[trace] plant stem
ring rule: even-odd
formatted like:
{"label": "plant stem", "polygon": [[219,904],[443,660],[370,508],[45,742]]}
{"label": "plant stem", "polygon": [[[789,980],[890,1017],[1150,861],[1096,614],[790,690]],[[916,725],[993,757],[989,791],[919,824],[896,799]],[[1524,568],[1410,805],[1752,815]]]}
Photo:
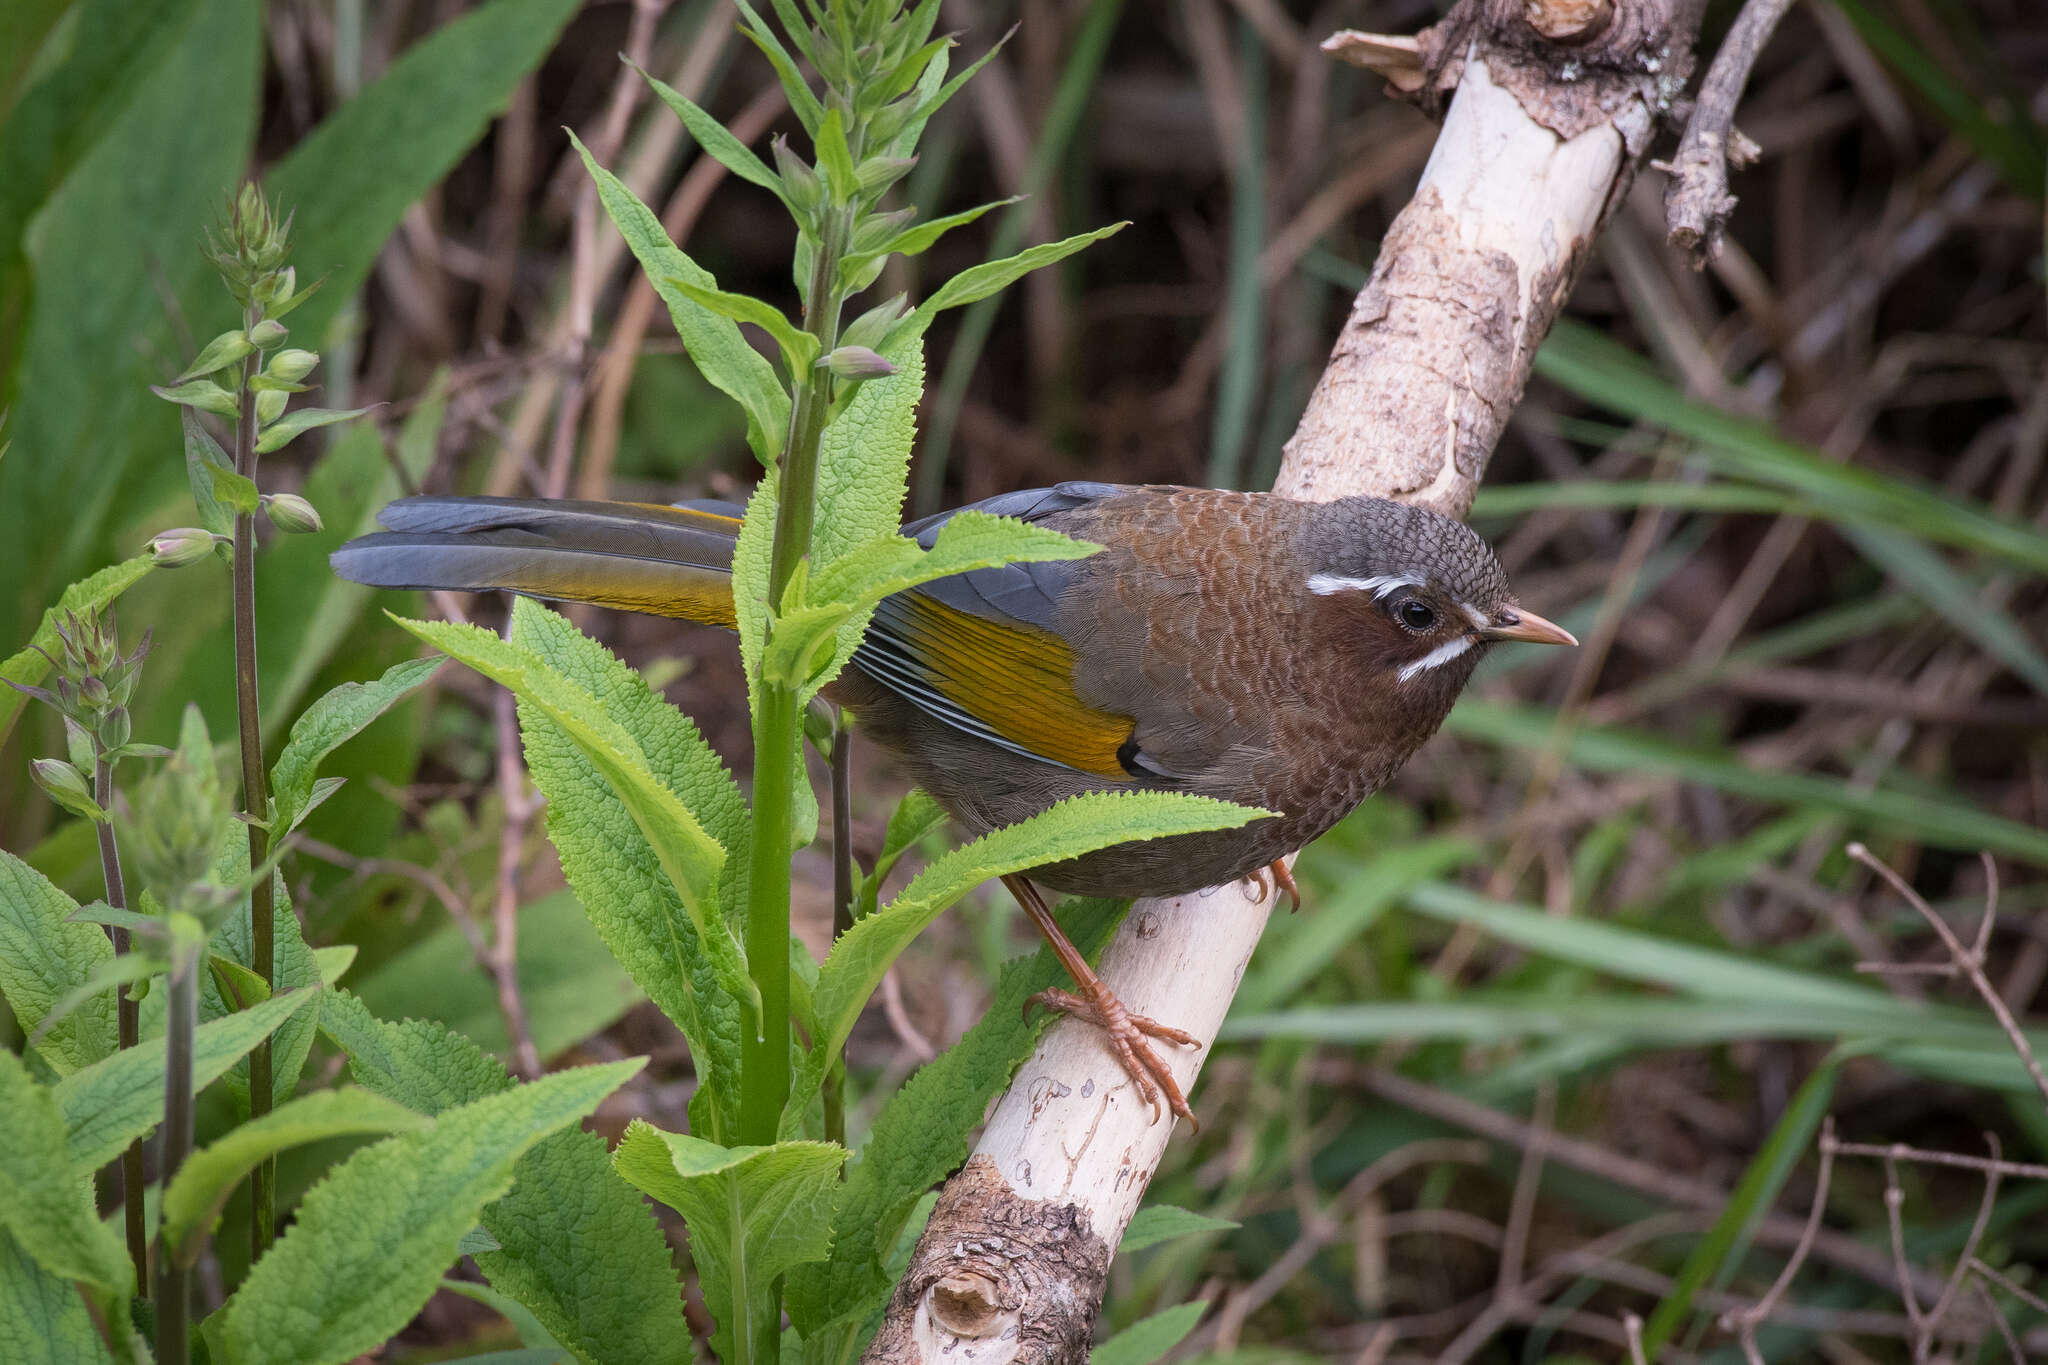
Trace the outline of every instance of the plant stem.
{"label": "plant stem", "polygon": [[[830,761],[832,825],[833,891],[833,942],[853,926],[855,871],[851,842],[850,775],[851,727],[843,711],[835,714]],[[823,1083],[823,1119],[826,1141],[846,1145],[845,1116],[845,1069],[843,1057],[830,1066]]]}
{"label": "plant stem", "polygon": [[[253,512],[237,514],[234,530],[232,586],[236,692],[244,809],[253,818],[247,827],[249,865],[252,871],[263,866],[269,851],[268,832],[254,821],[268,818],[269,794],[264,766],[257,661],[255,595],[256,521]],[[267,986],[274,987],[274,880],[267,875],[253,879],[250,894],[252,968]],[[260,364],[260,353],[252,352],[243,362],[234,455],[236,473],[254,481],[256,465],[256,403],[252,385]],[[251,1257],[258,1257],[270,1246],[274,1232],[274,1162],[262,1161],[251,1172]],[[249,1098],[251,1119],[261,1117],[273,1108],[272,1046],[266,1037],[249,1055]],[[253,305],[245,314],[245,327],[253,327],[261,315]]]}
{"label": "plant stem", "polygon": [[[168,985],[162,1181],[166,1189],[191,1151],[194,1127],[193,1044],[198,1008],[197,966],[203,945],[175,945]],[[160,1365],[186,1365],[189,1355],[189,1283],[187,1271],[167,1247],[159,1245],[156,1286],[157,1356]]]}
{"label": "plant stem", "polygon": [[[139,1293],[148,1284],[147,1239],[142,1193],[145,1187],[141,1139],[130,1143],[121,1158],[119,1189],[124,1211],[127,1247],[133,1264]],[[117,910],[129,908],[115,833],[111,818],[96,825],[106,902]],[[134,1047],[139,1040],[139,1002],[132,997],[126,983],[117,986],[117,1045],[123,1050]],[[112,814],[112,768],[102,753],[96,756],[94,775],[94,800],[104,810]],[[129,932],[117,926],[107,927],[117,957],[129,952]]]}
{"label": "plant stem", "polygon": [[[794,787],[801,759],[800,709],[796,689],[763,679],[757,689],[754,718],[753,826],[745,944],[748,966],[761,995],[761,1016],[742,1040],[741,1141],[751,1144],[773,1144],[790,1088],[789,925]],[[819,443],[830,411],[830,376],[815,372],[793,376],[792,420],[782,456],[770,568],[767,635],[771,638],[784,591],[809,549],[814,519]],[[842,300],[834,283],[849,228],[850,209],[836,208],[825,212],[805,302],[807,330],[818,338],[821,358],[835,346]]]}

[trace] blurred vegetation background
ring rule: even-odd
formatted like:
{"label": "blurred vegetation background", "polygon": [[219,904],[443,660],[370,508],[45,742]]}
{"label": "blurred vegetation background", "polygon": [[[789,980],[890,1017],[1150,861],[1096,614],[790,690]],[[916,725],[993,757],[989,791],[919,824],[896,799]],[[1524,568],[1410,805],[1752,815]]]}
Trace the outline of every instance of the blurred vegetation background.
{"label": "blurred vegetation background", "polygon": [[[2048,302],[2044,289],[2048,11],[2035,0],[1818,0],[1792,10],[1758,67],[1737,125],[1760,145],[1723,258],[1699,275],[1662,243],[1661,174],[1645,172],[1577,289],[1472,511],[1531,605],[1581,634],[1582,650],[1500,655],[1405,774],[1301,860],[1306,909],[1269,930],[1196,1098],[1204,1129],[1176,1138],[1151,1196],[1234,1224],[1121,1257],[1104,1317],[1117,1326],[1198,1297],[1212,1305],[1182,1357],[1509,1360],[1626,1357],[1627,1313],[1675,1351],[1740,1358],[1719,1315],[1759,1300],[1794,1250],[1821,1174],[1821,1136],[1981,1158],[1994,1148],[2035,1174],[1834,1152],[1822,1229],[1755,1340],[1769,1358],[1851,1361],[2048,1354],[2048,1096],[1923,917],[1843,849],[1860,838],[1981,951],[1981,977],[2020,1021],[2048,1012]],[[737,410],[694,374],[568,151],[573,126],[727,288],[789,298],[790,230],[763,194],[726,183],[618,59],[626,53],[759,143],[788,120],[774,79],[718,0],[10,0],[0,30],[0,645],[11,651],[65,584],[191,519],[175,409],[150,397],[231,314],[199,247],[241,176],[257,172],[295,214],[299,274],[326,284],[290,325],[326,355],[321,404],[380,408],[266,468],[317,503],[328,530],[271,543],[260,578],[267,731],[275,739],[309,696],[414,652],[376,608],[414,605],[333,580],[324,556],[404,489],[660,498],[739,493],[754,477]],[[933,332],[914,511],[1071,477],[1264,486],[1383,233],[1431,149],[1432,124],[1314,46],[1337,26],[1410,33],[1438,15],[1414,0],[946,1],[969,56],[1018,22],[1012,43],[933,127],[903,198],[938,214],[1024,189],[1030,197],[944,240],[934,272],[1121,218],[1132,228]],[[650,1053],[656,1062],[601,1114],[683,1127],[690,1059],[597,943],[562,883],[516,765],[500,764],[501,711],[475,677],[452,669],[338,757],[349,779],[287,868],[311,940],[361,947],[349,982],[380,1016],[434,1016],[507,1053],[520,1032],[545,1061]],[[1029,941],[1003,896],[944,919],[904,960],[853,1045],[853,1121],[979,1014],[998,964]],[[227,576],[203,567],[152,574],[120,604],[124,628],[156,634],[135,735],[165,740],[188,696],[230,732]],[[653,676],[735,762],[747,743],[743,692],[729,639],[648,619],[593,615],[580,622]],[[26,762],[62,741],[32,714],[0,755],[0,842],[89,900],[92,835],[35,794]],[[408,1337],[411,1360],[510,1337],[486,1307],[444,1293]],[[901,783],[864,762],[854,784],[856,847],[871,855]],[[815,850],[805,902],[818,940],[829,935],[829,867]],[[285,1162],[285,1197],[333,1151]],[[1703,52],[1737,8],[1715,0]]]}

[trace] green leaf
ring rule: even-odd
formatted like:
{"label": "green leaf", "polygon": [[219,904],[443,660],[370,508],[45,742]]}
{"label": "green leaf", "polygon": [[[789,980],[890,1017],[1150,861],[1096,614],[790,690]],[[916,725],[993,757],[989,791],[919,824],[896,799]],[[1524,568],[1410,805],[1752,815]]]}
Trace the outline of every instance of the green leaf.
{"label": "green leaf", "polygon": [[[0,1225],[0,1357],[13,1365],[109,1365],[115,1361],[100,1337],[86,1298],[78,1292],[77,1283],[46,1271],[16,1239]],[[106,1314],[101,1315],[125,1327],[125,1312]]]}
{"label": "green leaf", "polygon": [[2036,692],[2048,697],[2048,658],[2010,614],[1914,535],[1874,526],[1846,525],[1840,530],[1866,558],[1881,567],[1894,582],[1933,609],[1938,619],[1969,638],[2024,679]]}
{"label": "green leaf", "polygon": [[[510,1315],[528,1313],[546,1324],[546,1334],[592,1365],[621,1361],[681,1365],[690,1358],[688,1328],[681,1318],[680,1294],[665,1238],[636,1193],[614,1172],[603,1138],[571,1129],[546,1138],[519,1160],[513,1190],[484,1210],[481,1229],[471,1229],[457,1243],[514,1302],[500,1304]],[[347,992],[335,992],[322,1014],[321,1028],[347,1055],[356,1081],[422,1114],[433,1115],[514,1087],[507,1071],[465,1038],[427,1021],[384,1022]]]}
{"label": "green leaf", "polygon": [[241,360],[255,349],[245,332],[238,327],[216,335],[201,351],[191,364],[177,378],[176,383],[181,384],[198,377],[209,375]]}
{"label": "green leaf", "polygon": [[[829,1262],[797,1268],[789,1279],[788,1307],[793,1323],[811,1340],[836,1330],[857,1333],[887,1298],[896,1277],[885,1262],[909,1228],[907,1221],[920,1199],[967,1158],[969,1135],[985,1117],[989,1104],[1031,1052],[1048,1019],[1043,1012],[1027,1020],[1022,1007],[1031,994],[1072,980],[1048,946],[1003,965],[988,1009],[959,1042],[915,1073],[882,1107],[859,1154],[850,1164],[834,1217],[835,1234]],[[1084,957],[1094,962],[1124,917],[1129,902],[1069,900],[1057,908],[1060,924]]]}
{"label": "green leaf", "polygon": [[[573,893],[561,889],[519,909],[517,976],[533,1043],[542,1060],[552,1058],[608,1027],[644,996],[599,938]],[[367,973],[356,988],[365,1005],[382,1018],[416,1017],[440,1022],[493,1054],[505,1055],[511,1045],[492,978],[477,969],[470,943],[458,926],[449,922]]]}
{"label": "green leaf", "polygon": [[425,1131],[389,1139],[353,1154],[307,1194],[291,1227],[249,1274],[226,1308],[223,1332],[231,1357],[242,1365],[333,1365],[379,1346],[430,1298],[459,1243],[484,1208],[511,1188],[516,1159],[552,1132],[575,1123],[643,1066],[641,1058],[561,1072],[444,1112]]}
{"label": "green leaf", "polygon": [[1209,1306],[1207,1301],[1199,1300],[1171,1308],[1144,1318],[1106,1340],[1089,1354],[1090,1365],[1151,1365],[1173,1349],[1197,1325]]}
{"label": "green leaf", "polygon": [[868,911],[873,909],[879,889],[904,853],[915,847],[928,835],[945,826],[951,816],[923,788],[914,788],[898,803],[885,828],[883,844],[866,879],[868,884],[864,889]]}
{"label": "green leaf", "polygon": [[2048,572],[2048,535],[1919,481],[1836,463],[1750,419],[1726,413],[1683,395],[1643,360],[1590,326],[1563,318],[1537,354],[1535,370],[1580,397],[1627,418],[1647,422],[1698,443],[1700,456],[1717,472],[1782,489],[1822,509],[1831,520],[1881,523],[1914,536],[2000,557],[2039,573]]}
{"label": "green leaf", "polygon": [[1129,224],[1121,222],[1056,242],[1034,246],[1007,258],[974,266],[952,277],[898,326],[920,335],[940,311],[971,304],[994,294],[1031,271],[1056,263],[1095,242],[1115,234]]}
{"label": "green leaf", "polygon": [[288,444],[306,431],[353,419],[370,411],[369,407],[346,409],[300,408],[289,412],[265,429],[256,441],[255,449],[258,454],[271,453]]}
{"label": "green leaf", "polygon": [[864,266],[892,254],[911,256],[923,253],[953,228],[969,224],[992,210],[1020,202],[1021,195],[991,202],[961,212],[909,226],[869,251],[850,254],[841,261],[840,272],[842,284],[853,277]]}
{"label": "green leaf", "polygon": [[794,379],[806,376],[817,358],[819,344],[816,337],[792,324],[779,309],[753,297],[699,285],[677,275],[666,282],[670,289],[715,314],[735,321],[751,323],[765,330],[779,347],[786,367]]}
{"label": "green leaf", "polygon": [[0,1111],[7,1115],[8,1139],[0,1145],[0,1224],[51,1274],[66,1280],[81,1281],[120,1296],[134,1293],[134,1273],[119,1239],[96,1216],[92,1201],[92,1166],[74,1163],[67,1152],[65,1123],[50,1089],[36,1083],[19,1057],[0,1049]]}
{"label": "green leaf", "polygon": [[815,142],[820,169],[835,202],[845,204],[853,201],[859,190],[857,171],[850,153],[841,110],[836,106],[827,110],[815,134]]}
{"label": "green leaf", "polygon": [[665,83],[636,65],[636,69],[661,99],[680,119],[703,150],[735,176],[772,192],[788,206],[789,202],[780,178],[715,118]]}
{"label": "green leaf", "polygon": [[530,651],[474,626],[393,618],[422,640],[506,687],[566,733],[618,794],[642,835],[654,850],[700,936],[732,942],[723,925],[714,926],[707,914],[725,858],[725,852],[669,788],[654,777],[638,744],[586,691],[574,685]]}
{"label": "green leaf", "polygon": [[161,1238],[179,1265],[189,1267],[196,1261],[226,1202],[244,1175],[264,1160],[289,1147],[339,1136],[408,1132],[427,1127],[430,1121],[368,1090],[320,1091],[288,1101],[270,1112],[237,1126],[217,1141],[192,1153],[163,1193]]}
{"label": "green leaf", "polygon": [[1241,1226],[1236,1222],[1196,1213],[1169,1203],[1142,1207],[1129,1223],[1119,1244],[1117,1254],[1126,1255],[1181,1237],[1231,1230]]}
{"label": "green leaf", "polygon": [[908,943],[945,909],[982,882],[1132,840],[1239,827],[1269,813],[1180,792],[1093,792],[1067,799],[1020,823],[991,832],[931,863],[889,904],[856,924],[839,939],[821,967],[814,1000],[818,1029],[782,1121],[784,1134],[792,1132],[883,974]]}
{"label": "green leaf", "polygon": [[233,473],[225,452],[207,431],[193,410],[187,408],[180,412],[189,488],[199,515],[199,526],[216,535],[232,535],[236,508],[222,498],[217,490],[218,475]]}
{"label": "green leaf", "polygon": [[[735,0],[746,20],[743,32],[759,47],[774,69],[796,114],[808,133],[816,137],[823,118],[823,108],[799,72],[796,64],[773,31],[745,0]],[[793,24],[792,29],[802,42],[802,26]]]}
{"label": "green leaf", "polygon": [[239,401],[235,393],[208,379],[199,379],[168,386],[151,386],[151,391],[159,398],[187,409],[207,412],[231,419],[237,418],[239,411]]}
{"label": "green leaf", "polygon": [[[528,763],[547,804],[547,829],[593,926],[633,979],[686,1035],[708,1109],[700,1132],[717,1139],[737,1116],[739,1051],[743,1014],[739,999],[725,991],[693,924],[648,842],[637,836],[623,800],[564,730],[523,702],[519,720]],[[748,844],[748,811],[737,785],[691,721],[648,688],[645,680],[554,612],[522,599],[514,605],[512,637],[596,699],[600,712],[624,727],[639,744],[652,771],[696,813],[712,836],[726,847],[729,878],[740,880]]]}
{"label": "green leaf", "polygon": [[1759,1223],[1771,1209],[1826,1116],[1834,1090],[1840,1056],[1829,1057],[1801,1087],[1737,1185],[1710,1231],[1694,1246],[1671,1289],[1648,1320],[1643,1333],[1644,1357],[1654,1360],[1691,1311],[1697,1293],[1712,1280],[1717,1285],[1725,1281],[1741,1261]]}
{"label": "green leaf", "polygon": [[108,936],[97,926],[72,919],[79,906],[41,874],[10,853],[0,850],[0,990],[23,1031],[41,1037],[33,1049],[60,1078],[72,1074],[112,1054],[116,1043],[116,1006],[112,992],[92,997],[45,1030],[43,1024],[54,1008],[114,960]]}
{"label": "green leaf", "polygon": [[286,744],[270,773],[275,813],[272,834],[275,839],[292,829],[307,811],[319,765],[333,751],[430,678],[440,664],[439,659],[418,659],[397,664],[372,683],[342,683],[309,706],[293,725]]}
{"label": "green leaf", "polygon": [[[116,1053],[63,1079],[53,1090],[63,1116],[73,1163],[83,1170],[98,1167],[161,1121],[166,1041],[161,1035]],[[282,993],[250,1009],[199,1025],[194,1035],[193,1075],[195,1088],[210,1084],[259,1042],[315,1000],[317,991],[299,990]]]}
{"label": "green leaf", "polygon": [[[1619,726],[1574,729],[1562,752],[1566,762],[1593,771],[1658,774],[1770,803],[1818,807],[1925,844],[1971,851],[1983,849],[2048,866],[2048,832],[1986,812],[1956,797],[1915,795],[1886,788],[1867,789],[1842,779],[1806,773],[1758,769],[1733,753],[1689,748]],[[1452,709],[1444,731],[1477,740],[1542,750],[1553,742],[1554,714],[1550,711],[1491,703],[1467,697]]]}
{"label": "green leaf", "polygon": [[794,1266],[823,1259],[829,1253],[831,1206],[847,1151],[835,1144],[801,1141],[727,1148],[686,1135],[666,1133],[637,1118],[629,1127],[613,1158],[624,1179],[683,1215],[707,1308],[719,1325],[712,1344],[722,1360],[761,1360],[765,1333],[780,1333],[774,1281]]}
{"label": "green leaf", "polygon": [[37,686],[47,677],[50,667],[49,655],[60,653],[61,645],[56,629],[69,613],[101,612],[126,590],[152,570],[151,556],[144,554],[105,568],[66,588],[55,605],[46,611],[28,646],[0,663],[0,743],[10,735],[28,698],[7,683]]}
{"label": "green leaf", "polygon": [[569,134],[598,188],[600,200],[665,304],[693,362],[707,381],[739,402],[747,416],[749,444],[765,466],[775,460],[789,422],[789,400],[770,363],[747,343],[736,323],[705,308],[675,288],[672,281],[680,279],[702,288],[716,288],[715,280],[678,249],[662,227],[659,218],[620,181],[597,164],[573,133]]}
{"label": "green leaf", "polygon": [[[293,322],[299,335],[319,338],[355,294],[406,210],[446,176],[508,106],[519,84],[543,61],[580,0],[491,0],[441,25],[391,60],[381,75],[314,129],[265,174],[266,189],[295,214],[292,258],[302,278],[324,280],[325,285]],[[219,180],[208,180],[208,194],[218,193]]]}
{"label": "green leaf", "polygon": [[[294,1093],[325,1006],[318,961],[307,944],[282,873],[273,871],[273,978],[275,991],[303,991],[315,997],[307,1009],[284,1022],[272,1037],[273,1101],[280,1104]],[[243,968],[254,970],[250,898],[245,890],[238,904],[209,939],[209,952]],[[214,867],[213,878],[222,885],[237,885],[249,881],[247,835],[238,822],[226,822]],[[202,1021],[223,1018],[235,1010],[211,973],[201,979],[200,1013]],[[248,1114],[247,1061],[242,1059],[223,1076],[222,1083],[239,1114]]]}

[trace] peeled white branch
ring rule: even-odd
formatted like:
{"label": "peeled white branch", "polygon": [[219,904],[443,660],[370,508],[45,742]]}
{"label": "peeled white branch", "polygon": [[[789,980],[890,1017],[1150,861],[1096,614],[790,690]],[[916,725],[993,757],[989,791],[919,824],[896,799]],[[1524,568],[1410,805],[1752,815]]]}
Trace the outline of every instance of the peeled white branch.
{"label": "peeled white branch", "polygon": [[[1687,0],[1620,0],[1581,9],[1598,14],[1597,30],[1554,45],[1530,25],[1557,18],[1542,3],[1469,0],[1419,42],[1353,39],[1343,45],[1426,99],[1455,82],[1455,95],[1413,201],[1394,222],[1287,452],[1275,491],[1310,500],[1376,493],[1463,515],[1527,376],[1535,353],[1647,147],[1655,119],[1683,83],[1698,16]],[[1092,1026],[1064,1021],[1053,1026],[997,1105],[973,1156],[947,1185],[865,1360],[906,1365],[1084,1361],[1111,1254],[1162,1156],[1173,1125],[1154,1122]],[[1201,1049],[1164,1049],[1184,1090],[1191,1089],[1272,907],[1244,884],[1135,905],[1099,968],[1127,1006],[1201,1037]]]}

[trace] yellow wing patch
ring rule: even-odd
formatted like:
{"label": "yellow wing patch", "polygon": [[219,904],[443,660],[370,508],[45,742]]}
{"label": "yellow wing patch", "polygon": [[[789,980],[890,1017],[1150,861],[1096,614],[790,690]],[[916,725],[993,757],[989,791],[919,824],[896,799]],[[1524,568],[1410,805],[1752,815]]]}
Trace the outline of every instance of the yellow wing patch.
{"label": "yellow wing patch", "polygon": [[1036,755],[1086,773],[1116,781],[1133,780],[1117,756],[1135,728],[1134,719],[1088,706],[1073,690],[1073,652],[1058,635],[1031,627],[994,622],[913,592],[899,598],[905,609],[892,623],[901,646],[927,671],[934,686],[947,700],[1009,742]]}

